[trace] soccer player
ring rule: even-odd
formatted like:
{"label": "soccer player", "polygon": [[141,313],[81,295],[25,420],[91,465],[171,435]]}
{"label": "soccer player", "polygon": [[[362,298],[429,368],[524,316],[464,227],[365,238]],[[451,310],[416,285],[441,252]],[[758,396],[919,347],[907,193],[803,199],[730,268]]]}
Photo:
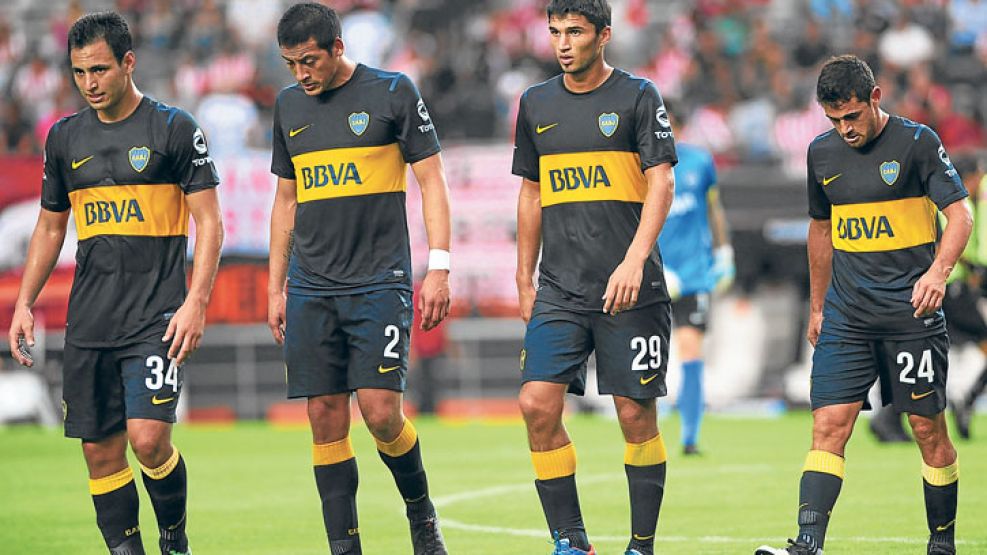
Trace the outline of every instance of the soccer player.
{"label": "soccer player", "polygon": [[[945,421],[948,338],[941,306],[946,281],[970,235],[973,220],[964,199],[968,194],[933,129],[885,112],[880,106],[882,94],[868,65],[853,55],[833,57],[821,68],[815,96],[835,128],[819,136],[809,145],[807,181],[810,222],[808,237],[811,309],[807,338],[814,347],[810,400],[813,411],[812,446],[802,471],[798,515],[799,535],[785,548],[759,547],[757,555],[795,554],[812,555],[823,553],[826,528],[843,482],[845,448],[860,410],[867,407],[867,393],[876,380],[881,379],[882,402],[906,413],[921,454],[925,503],[929,533],[929,555],[955,554],[954,537],[959,472],[956,452],[949,438]],[[937,246],[936,210],[940,210],[948,221]]]}
{"label": "soccer player", "polygon": [[[676,146],[679,161],[674,170],[676,187],[670,212],[659,237],[659,244],[663,259],[666,281],[673,300],[671,305],[673,328],[672,337],[682,363],[682,380],[677,403],[681,419],[683,454],[698,455],[698,439],[705,403],[703,391],[703,343],[708,320],[711,293],[715,288],[722,291],[728,287],[734,276],[733,251],[730,245],[726,222],[716,183],[716,171],[711,153],[700,147],[679,142]],[[682,125],[680,118],[672,117],[673,131]]]}
{"label": "soccer player", "polygon": [[290,6],[279,22],[277,36],[283,58],[298,83],[280,92],[274,115],[272,172],[279,178],[272,215],[269,290],[269,324],[276,341],[284,346],[289,398],[306,398],[313,439],[313,468],[332,554],[361,554],[356,505],[357,466],[350,440],[350,396],[355,391],[361,413],[406,504],[415,555],[447,553],[429,491],[417,433],[402,411],[413,312],[411,262],[405,203],[407,163],[411,165],[420,186],[430,251],[427,273],[421,285],[419,308],[423,329],[431,329],[444,319],[449,309],[450,217],[448,194],[435,130],[419,91],[405,75],[359,65],[345,57],[339,18],[332,9],[311,2]]}
{"label": "soccer player", "polygon": [[[529,88],[521,97],[512,172],[522,178],[518,209],[518,267],[516,276],[522,317],[527,326],[521,358],[522,382],[519,402],[526,424],[538,492],[557,555],[595,554],[584,528],[575,482],[576,454],[562,421],[566,391],[583,394],[587,357],[595,349],[600,393],[612,395],[626,444],[624,460],[630,495],[631,535],[627,555],[651,555],[664,487],[666,452],[658,427],[656,398],[666,394],[665,377],[671,314],[656,240],[672,201],[676,158],[673,136],[660,94],[653,83],[607,65],[603,54],[612,34],[610,5],[602,0],[552,0],[546,8],[551,41],[563,74]],[[532,280],[541,249],[539,288]]]}
{"label": "soccer player", "polygon": [[[157,517],[162,555],[190,553],[186,529],[186,469],[183,457],[171,442],[171,429],[183,383],[183,363],[198,346],[203,333],[206,307],[217,269],[223,234],[217,191],[218,178],[202,132],[188,113],[144,96],[133,83],[136,60],[127,22],[115,12],[88,14],[75,22],[68,33],[68,50],[74,82],[89,107],[54,124],[46,141],[40,215],[30,243],[9,337],[15,360],[30,367],[34,323],[31,308],[50,274],[63,243],[71,208],[79,240],[75,276],[69,302],[63,365],[63,405],[66,436],[81,439],[98,526],[112,555],[144,554],[138,520],[138,494],[126,454],[128,440],[140,464],[143,480]],[[196,237],[191,285],[186,293],[186,255],[189,213],[196,222]]]}

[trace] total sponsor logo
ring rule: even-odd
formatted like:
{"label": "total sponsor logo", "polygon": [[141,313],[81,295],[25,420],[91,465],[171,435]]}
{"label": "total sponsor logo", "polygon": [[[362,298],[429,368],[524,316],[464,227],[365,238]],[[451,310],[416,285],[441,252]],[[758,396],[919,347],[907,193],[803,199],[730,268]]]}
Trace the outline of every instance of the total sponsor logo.
{"label": "total sponsor logo", "polygon": [[424,124],[418,126],[418,130],[423,134],[428,132],[434,130],[434,124],[431,120],[426,106],[423,99],[419,98],[417,104],[417,112],[423,123]]}

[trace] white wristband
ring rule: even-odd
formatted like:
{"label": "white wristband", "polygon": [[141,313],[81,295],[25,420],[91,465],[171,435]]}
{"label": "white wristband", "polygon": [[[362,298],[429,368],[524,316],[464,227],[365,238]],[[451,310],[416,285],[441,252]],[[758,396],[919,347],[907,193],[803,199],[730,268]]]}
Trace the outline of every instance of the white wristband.
{"label": "white wristband", "polygon": [[451,268],[451,256],[449,251],[440,249],[432,249],[429,251],[428,270],[444,270],[449,271]]}

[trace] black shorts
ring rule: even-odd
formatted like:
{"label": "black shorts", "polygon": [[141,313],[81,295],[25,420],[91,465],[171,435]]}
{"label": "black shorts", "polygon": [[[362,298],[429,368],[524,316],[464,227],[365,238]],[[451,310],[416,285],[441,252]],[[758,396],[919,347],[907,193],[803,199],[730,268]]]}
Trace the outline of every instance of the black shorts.
{"label": "black shorts", "polygon": [[671,303],[673,328],[688,327],[695,328],[703,332],[707,330],[710,304],[710,295],[706,292],[700,292],[684,296],[676,300]]}
{"label": "black shorts", "polygon": [[309,397],[349,392],[366,388],[404,391],[406,386],[410,332],[413,314],[411,293],[405,290],[385,289],[362,294],[321,297],[288,294],[287,298],[284,352],[286,366],[289,398]]}
{"label": "black shorts", "polygon": [[987,340],[987,323],[978,308],[979,296],[972,288],[962,281],[958,281],[948,284],[942,306],[945,317],[949,337],[952,344],[961,344],[965,342],[978,342]]}
{"label": "black shorts", "polygon": [[619,313],[613,316],[599,312],[576,312],[536,300],[531,319],[527,326],[521,358],[522,382],[539,381],[569,384],[569,392],[581,395],[585,392],[586,362],[590,352],[596,352],[599,393],[642,399],[661,397],[667,394],[665,382],[670,334],[670,309],[668,303],[659,303]]}
{"label": "black shorts", "polygon": [[868,391],[879,378],[883,405],[892,404],[895,410],[926,416],[936,415],[946,407],[946,385],[948,370],[948,352],[949,340],[946,333],[904,341],[851,339],[824,332],[818,339],[814,353],[811,375],[810,401],[812,410],[823,406],[863,401],[865,409],[871,408],[867,399]]}
{"label": "black shorts", "polygon": [[88,440],[99,440],[126,429],[126,420],[136,418],[157,420],[172,423],[176,421],[176,410],[183,383],[183,366],[177,366],[166,356],[171,343],[154,338],[128,347],[115,349],[89,349],[77,347],[67,343],[64,350],[63,378],[63,407],[65,436]]}

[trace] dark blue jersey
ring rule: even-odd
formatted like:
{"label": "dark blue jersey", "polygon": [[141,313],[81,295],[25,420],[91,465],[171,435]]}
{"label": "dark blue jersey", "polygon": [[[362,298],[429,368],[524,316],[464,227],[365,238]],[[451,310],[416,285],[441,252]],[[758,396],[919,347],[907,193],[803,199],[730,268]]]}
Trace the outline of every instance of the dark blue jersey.
{"label": "dark blue jersey", "polygon": [[288,270],[288,292],[296,294],[326,296],[361,293],[384,288],[411,289],[411,261],[405,204],[407,164],[417,162],[441,151],[428,111],[414,84],[403,74],[378,70],[360,64],[346,84],[317,96],[308,96],[297,84],[282,90],[277,100],[274,117],[272,173],[296,182],[297,207],[295,216],[294,243]]}
{"label": "dark blue jersey", "polygon": [[946,330],[942,311],[919,319],[914,318],[911,297],[914,284],[930,267],[936,254],[937,212],[968,194],[934,130],[928,127],[893,115],[879,136],[860,150],[852,148],[833,130],[818,136],[809,147],[807,183],[810,216],[815,219],[832,221],[832,280],[825,299],[823,330],[847,337],[909,339],[937,334]]}
{"label": "dark blue jersey", "polygon": [[101,123],[95,111],[87,108],[54,124],[46,141],[41,204],[44,209],[57,212],[72,209],[79,241],[75,275],[68,308],[66,341],[85,348],[118,348],[164,334],[168,318],[182,305],[186,292],[186,255],[189,213],[184,195],[217,186],[218,177],[201,130],[189,114],[144,96],[134,113],[120,122]]}
{"label": "dark blue jersey", "polygon": [[[653,83],[615,68],[609,78],[595,90],[580,94],[566,90],[561,75],[529,88],[520,99],[512,173],[540,184],[542,253],[539,268],[539,300],[573,310],[600,311],[609,277],[624,258],[638,227],[648,187],[643,170],[660,164],[677,162],[673,137],[661,96]],[[657,242],[644,265],[644,276],[637,307],[668,299]]]}

